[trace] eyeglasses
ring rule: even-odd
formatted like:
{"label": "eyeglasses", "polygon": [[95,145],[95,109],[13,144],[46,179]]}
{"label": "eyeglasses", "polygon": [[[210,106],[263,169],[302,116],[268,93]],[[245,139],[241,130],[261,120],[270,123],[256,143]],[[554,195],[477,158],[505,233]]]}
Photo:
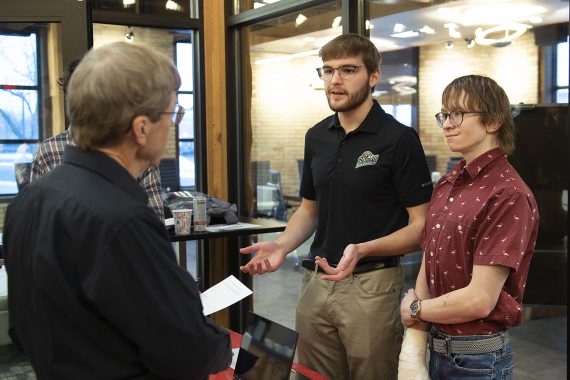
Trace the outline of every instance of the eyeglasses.
{"label": "eyeglasses", "polygon": [[349,80],[354,79],[359,70],[363,65],[345,65],[335,68],[325,66],[321,68],[316,68],[319,78],[325,81],[329,81],[332,80],[335,71],[339,71],[338,72],[340,76],[343,80]]}
{"label": "eyeglasses", "polygon": [[463,121],[464,114],[482,114],[485,112],[469,112],[457,111],[453,111],[449,113],[440,112],[435,115],[436,120],[439,127],[443,128],[445,121],[449,118],[451,124],[456,127],[461,125]]}
{"label": "eyeglasses", "polygon": [[182,106],[178,104],[177,103],[173,112],[162,112],[159,114],[169,114],[171,115],[171,119],[174,125],[179,125],[183,118],[185,114],[185,108]]}

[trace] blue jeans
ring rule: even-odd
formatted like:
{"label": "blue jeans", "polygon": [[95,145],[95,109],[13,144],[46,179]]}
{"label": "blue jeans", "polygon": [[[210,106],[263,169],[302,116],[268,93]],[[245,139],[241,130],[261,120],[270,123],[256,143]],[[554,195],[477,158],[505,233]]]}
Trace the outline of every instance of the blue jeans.
{"label": "blue jeans", "polygon": [[[474,379],[510,380],[513,376],[514,366],[513,351],[510,342],[503,339],[503,347],[494,352],[470,355],[464,354],[454,354],[444,355],[430,349],[429,373],[431,380]],[[440,337],[451,338],[454,340],[461,340],[465,341],[485,339],[497,336],[504,336],[505,332],[489,335],[459,336],[450,336],[435,330]]]}

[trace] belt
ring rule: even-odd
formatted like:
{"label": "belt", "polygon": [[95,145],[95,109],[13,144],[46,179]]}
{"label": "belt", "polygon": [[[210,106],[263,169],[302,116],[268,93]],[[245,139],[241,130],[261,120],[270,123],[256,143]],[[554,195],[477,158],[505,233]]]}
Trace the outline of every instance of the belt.
{"label": "belt", "polygon": [[[357,265],[353,271],[353,274],[357,274],[364,273],[381,269],[390,268],[398,266],[399,261],[397,256],[391,256],[387,257],[380,261],[368,262]],[[309,270],[314,271],[316,265],[313,259],[303,259],[301,265],[302,267]],[[320,273],[325,273],[321,267],[317,266],[317,271]],[[332,267],[336,267],[336,264],[330,264]]]}
{"label": "belt", "polygon": [[477,340],[458,340],[453,337],[444,337],[438,338],[433,336],[433,332],[431,332],[429,338],[429,347],[434,351],[443,355],[456,354],[465,354],[470,355],[487,353],[496,351],[502,348],[504,344],[509,343],[509,335],[506,331],[503,335],[490,338],[485,338]]}

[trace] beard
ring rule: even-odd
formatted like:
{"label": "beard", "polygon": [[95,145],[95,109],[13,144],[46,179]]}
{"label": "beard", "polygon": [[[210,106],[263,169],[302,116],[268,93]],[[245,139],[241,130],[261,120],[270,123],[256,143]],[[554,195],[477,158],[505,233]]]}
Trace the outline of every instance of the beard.
{"label": "beard", "polygon": [[349,94],[346,104],[335,105],[331,104],[329,90],[326,91],[327,100],[330,108],[336,112],[348,112],[353,110],[357,108],[365,102],[368,98],[371,92],[370,86],[369,85],[367,80],[356,92]]}

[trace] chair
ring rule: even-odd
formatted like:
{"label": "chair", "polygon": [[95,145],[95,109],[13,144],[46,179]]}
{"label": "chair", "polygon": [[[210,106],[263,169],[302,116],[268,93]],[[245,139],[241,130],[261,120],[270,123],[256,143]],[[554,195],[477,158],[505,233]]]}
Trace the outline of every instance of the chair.
{"label": "chair", "polygon": [[267,159],[262,161],[251,161],[251,180],[254,187],[254,196],[256,200],[255,207],[255,215],[262,217],[273,218],[285,221],[287,214],[286,210],[287,206],[283,194],[281,187],[281,181],[280,172],[270,169],[270,163]]}
{"label": "chair", "polygon": [[178,169],[177,160],[173,158],[167,158],[161,160],[159,166],[161,185],[162,189],[167,192],[180,191],[180,181]]}
{"label": "chair", "polygon": [[30,182],[31,168],[32,163],[16,163],[14,164],[16,184],[19,192]]}

